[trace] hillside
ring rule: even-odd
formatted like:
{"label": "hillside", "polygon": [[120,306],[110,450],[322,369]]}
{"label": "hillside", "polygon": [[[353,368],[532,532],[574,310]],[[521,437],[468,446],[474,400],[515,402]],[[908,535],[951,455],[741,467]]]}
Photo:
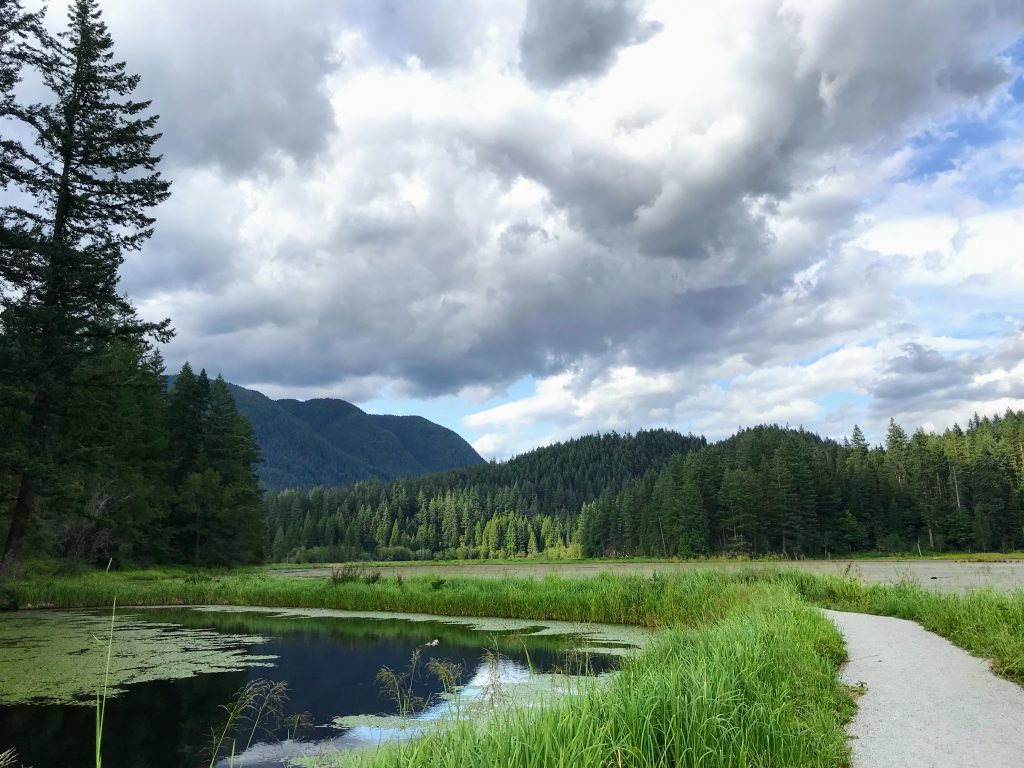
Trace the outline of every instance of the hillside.
{"label": "hillside", "polygon": [[259,470],[261,485],[271,490],[343,485],[366,479],[390,480],[479,464],[485,462],[466,441],[453,431],[418,416],[370,415],[348,402],[336,399],[292,400],[273,400],[259,392],[234,385],[228,385],[238,408],[253,426],[263,457]]}
{"label": "hillside", "polygon": [[918,429],[911,436],[892,422],[883,446],[870,446],[857,426],[843,444],[806,431],[773,426],[756,426],[710,446],[703,439],[662,430],[626,435],[594,435],[532,451],[509,461],[382,484],[360,483],[343,488],[266,495],[265,501],[272,559],[307,560],[512,557],[686,556],[716,554],[803,557],[873,551],[1011,550],[1024,546],[1024,411],[986,418],[973,417],[964,431],[955,426],[939,435]]}
{"label": "hillside", "polygon": [[650,430],[631,435],[591,435],[533,450],[505,462],[485,464],[387,483],[360,483],[346,487],[267,494],[266,501],[273,559],[345,559],[367,554],[383,559],[430,556],[437,551],[449,557],[470,557],[535,552],[544,548],[550,555],[567,547],[581,506],[604,493],[615,493],[647,476],[650,483],[672,456],[700,449],[706,444],[703,439],[666,430]]}

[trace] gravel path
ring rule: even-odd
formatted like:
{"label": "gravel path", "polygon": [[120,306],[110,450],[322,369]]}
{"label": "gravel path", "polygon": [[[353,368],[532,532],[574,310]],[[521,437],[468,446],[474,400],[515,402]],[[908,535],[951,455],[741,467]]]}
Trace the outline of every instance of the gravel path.
{"label": "gravel path", "polygon": [[892,618],[825,610],[826,614],[844,634],[850,659],[843,671],[842,680],[849,685],[865,684],[867,691],[860,697],[858,712],[848,728],[853,752],[853,768],[1024,768],[1024,689],[991,673],[986,661],[973,656],[913,622]]}

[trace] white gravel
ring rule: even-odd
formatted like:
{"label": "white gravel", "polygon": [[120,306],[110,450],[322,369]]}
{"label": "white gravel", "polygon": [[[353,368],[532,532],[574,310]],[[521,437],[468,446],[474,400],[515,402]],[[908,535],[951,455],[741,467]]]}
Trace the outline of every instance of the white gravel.
{"label": "white gravel", "polygon": [[838,626],[845,638],[850,660],[842,671],[842,680],[849,685],[865,685],[867,690],[859,699],[858,713],[848,727],[853,753],[853,768],[1024,768],[1024,689],[991,673],[988,662],[973,656],[913,622],[892,618],[825,610],[825,614]]}

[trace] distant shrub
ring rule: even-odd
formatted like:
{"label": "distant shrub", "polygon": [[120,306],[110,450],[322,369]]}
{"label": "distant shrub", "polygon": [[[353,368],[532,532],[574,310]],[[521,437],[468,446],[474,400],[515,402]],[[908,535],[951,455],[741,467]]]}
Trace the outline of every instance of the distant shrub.
{"label": "distant shrub", "polygon": [[379,571],[373,570],[354,564],[348,564],[341,567],[332,568],[327,580],[334,585],[338,585],[358,582],[362,582],[368,584],[375,584],[381,580],[382,575]]}
{"label": "distant shrub", "polygon": [[378,559],[382,561],[408,561],[413,559],[413,552],[409,548],[402,546],[396,546],[394,547],[383,547],[378,550],[377,555]]}

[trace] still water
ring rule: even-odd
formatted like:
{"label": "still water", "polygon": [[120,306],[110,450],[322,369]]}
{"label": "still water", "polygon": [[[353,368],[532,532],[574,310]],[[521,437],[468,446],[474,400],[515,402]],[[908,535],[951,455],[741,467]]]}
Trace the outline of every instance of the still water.
{"label": "still water", "polygon": [[[409,696],[420,699],[419,722],[428,721],[452,705],[442,698],[443,683],[427,669],[431,658],[458,665],[457,682],[464,697],[486,696],[495,684],[509,685],[543,673],[600,674],[617,666],[615,651],[641,642],[616,628],[587,625],[476,620],[441,621],[434,617],[320,611],[223,608],[128,609],[117,614],[110,643],[110,616],[92,612],[25,612],[0,618],[0,751],[14,747],[23,765],[36,767],[92,765],[95,733],[95,694],[106,683],[109,692],[102,735],[104,768],[192,768],[210,763],[211,746],[226,723],[226,707],[251,680],[287,683],[287,699],[254,730],[250,719],[228,734],[238,742],[239,766],[280,766],[284,757],[366,746],[415,731],[354,722],[354,716],[399,714],[400,705],[388,697],[376,675],[384,666],[403,676],[418,651],[416,673],[403,679]],[[351,726],[334,722],[347,716]],[[108,671],[107,646],[112,652]]]}

